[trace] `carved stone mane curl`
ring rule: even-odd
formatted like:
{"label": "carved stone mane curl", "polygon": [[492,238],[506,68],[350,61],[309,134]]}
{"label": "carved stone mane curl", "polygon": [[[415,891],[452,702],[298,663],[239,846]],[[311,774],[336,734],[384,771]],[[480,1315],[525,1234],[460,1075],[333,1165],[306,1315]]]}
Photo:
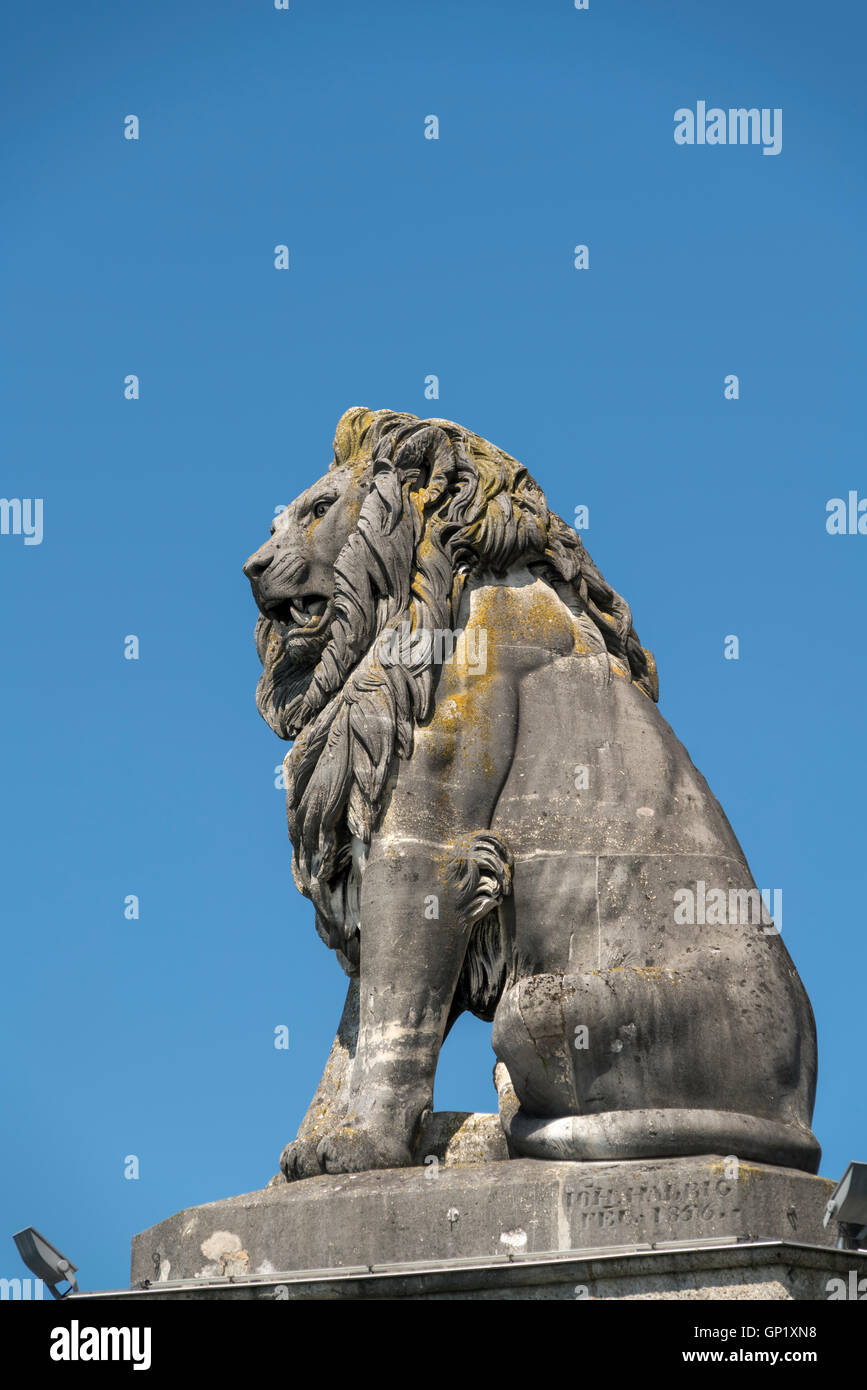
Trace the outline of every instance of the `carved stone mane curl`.
{"label": "carved stone mane curl", "polygon": [[[545,495],[521,463],[454,422],[356,407],[345,412],[336,430],[332,468],[370,464],[370,487],[356,527],[334,564],[334,616],[327,644],[311,676],[295,719],[296,741],[286,761],[288,819],[297,885],[316,904],[318,930],[350,968],[357,968],[359,848],[370,844],[380,812],[384,787],[395,756],[411,756],[414,728],[432,716],[441,648],[432,633],[455,629],[466,577],[487,572],[499,577],[520,564],[555,585],[591,642],[654,701],[659,696],[655,663],[634,632],[629,604],[606,583],[575,532],[547,507]],[[410,643],[386,639],[409,623]]]}

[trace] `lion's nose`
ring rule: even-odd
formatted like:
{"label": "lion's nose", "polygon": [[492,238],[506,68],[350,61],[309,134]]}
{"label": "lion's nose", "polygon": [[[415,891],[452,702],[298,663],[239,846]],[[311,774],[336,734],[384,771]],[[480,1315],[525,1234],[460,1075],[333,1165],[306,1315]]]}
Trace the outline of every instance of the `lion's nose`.
{"label": "lion's nose", "polygon": [[274,555],[269,554],[263,555],[261,549],[252,555],[246,562],[243,567],[243,571],[247,578],[252,582],[258,580],[271,563]]}

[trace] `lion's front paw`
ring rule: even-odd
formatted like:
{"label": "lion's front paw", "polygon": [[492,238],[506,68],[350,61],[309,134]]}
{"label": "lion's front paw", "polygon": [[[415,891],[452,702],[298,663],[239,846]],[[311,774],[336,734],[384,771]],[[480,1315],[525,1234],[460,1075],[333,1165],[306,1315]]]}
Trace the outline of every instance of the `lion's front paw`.
{"label": "lion's front paw", "polygon": [[411,1166],[413,1160],[410,1148],[398,1138],[388,1132],[349,1120],[319,1143],[316,1152],[321,1170],[328,1173],[362,1172],[377,1169]]}
{"label": "lion's front paw", "polygon": [[287,1181],[296,1181],[307,1177],[319,1175],[322,1171],[317,1156],[317,1148],[316,1141],[307,1139],[297,1139],[285,1145],[280,1158],[280,1168]]}

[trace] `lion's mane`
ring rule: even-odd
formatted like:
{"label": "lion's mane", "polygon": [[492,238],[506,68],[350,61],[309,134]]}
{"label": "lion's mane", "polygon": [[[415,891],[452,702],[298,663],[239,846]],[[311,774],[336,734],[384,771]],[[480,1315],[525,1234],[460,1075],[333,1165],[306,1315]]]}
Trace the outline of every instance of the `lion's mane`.
{"label": "lion's mane", "polygon": [[[548,509],[543,491],[520,463],[482,438],[452,422],[355,407],[344,413],[336,429],[332,468],[369,466],[370,487],[356,527],[335,563],[332,623],[317,663],[284,671],[282,691],[292,710],[282,723],[283,736],[296,738],[286,762],[288,820],[297,886],[316,903],[318,931],[353,974],[358,966],[360,862],[377,826],[386,782],[395,756],[411,756],[414,728],[432,715],[442,647],[431,640],[434,631],[454,630],[467,576],[487,572],[499,577],[518,564],[557,585],[589,641],[652,699],[659,698],[653,654],[641,647],[627,602],[603,579],[575,531]],[[277,727],[274,684],[260,683],[260,710]],[[410,643],[383,640],[409,624]]]}

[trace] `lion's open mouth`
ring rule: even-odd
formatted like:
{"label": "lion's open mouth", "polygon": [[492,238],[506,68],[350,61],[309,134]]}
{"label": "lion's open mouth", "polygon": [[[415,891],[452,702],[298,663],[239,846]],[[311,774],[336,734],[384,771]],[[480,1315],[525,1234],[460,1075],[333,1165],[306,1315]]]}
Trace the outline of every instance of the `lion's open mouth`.
{"label": "lion's open mouth", "polygon": [[271,619],[275,619],[288,628],[316,628],[328,608],[329,599],[325,596],[316,594],[297,595],[268,605],[264,615]]}

